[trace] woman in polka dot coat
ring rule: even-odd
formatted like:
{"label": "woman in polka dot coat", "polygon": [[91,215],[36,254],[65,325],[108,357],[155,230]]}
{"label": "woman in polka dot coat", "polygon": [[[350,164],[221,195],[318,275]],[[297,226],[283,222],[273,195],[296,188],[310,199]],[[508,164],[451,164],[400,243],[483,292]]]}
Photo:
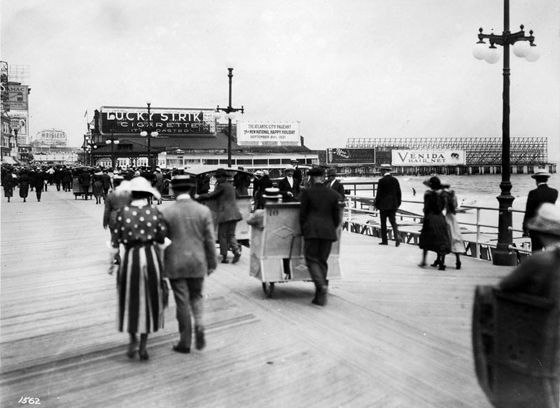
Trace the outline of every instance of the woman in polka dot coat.
{"label": "woman in polka dot coat", "polygon": [[[129,348],[127,354],[129,358],[133,358],[137,350],[141,360],[147,360],[149,357],[146,349],[148,334],[154,332],[163,327],[163,315],[164,309],[162,292],[163,264],[160,254],[159,244],[164,242],[166,234],[166,229],[162,216],[156,207],[148,203],[148,199],[153,195],[159,200],[159,194],[145,178],[137,177],[130,182],[131,198],[131,204],[119,210],[112,240],[112,246],[116,252],[121,244],[124,248],[124,254],[121,261],[117,279],[118,285],[118,330],[129,332],[130,338]],[[140,334],[140,344],[138,349],[137,334]]]}

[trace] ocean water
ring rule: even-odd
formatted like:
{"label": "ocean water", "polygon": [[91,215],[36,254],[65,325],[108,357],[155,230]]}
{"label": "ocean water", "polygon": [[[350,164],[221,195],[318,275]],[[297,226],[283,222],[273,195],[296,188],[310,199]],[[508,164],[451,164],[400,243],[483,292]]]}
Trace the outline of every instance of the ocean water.
{"label": "ocean water", "polygon": [[[458,223],[466,223],[473,224],[478,223],[484,225],[479,229],[483,234],[479,239],[489,242],[495,241],[497,237],[497,229],[492,227],[498,227],[498,210],[499,204],[497,198],[500,194],[501,175],[443,175],[439,177],[443,184],[450,184],[456,194],[459,204],[463,204],[465,211],[457,214]],[[512,185],[511,193],[514,198],[512,208],[521,212],[512,212],[512,227],[521,231],[524,212],[529,191],[536,188],[536,181],[528,174],[512,174],[510,178]],[[423,206],[423,195],[427,188],[422,182],[428,178],[420,176],[396,176],[400,184],[404,201],[400,209],[421,215]],[[473,239],[477,227],[469,225],[460,225],[465,238]],[[341,179],[347,189],[352,186],[352,181],[376,181],[377,178],[345,178]],[[560,190],[560,176],[557,172],[551,176],[548,182],[550,187]],[[362,222],[377,223],[378,219],[369,215],[362,215],[357,217]],[[514,242],[523,242],[528,240],[521,237],[522,233],[518,231],[513,231]],[[373,193],[365,191],[364,186],[359,186],[362,191],[356,194],[371,197]],[[417,231],[422,226],[410,224],[407,228]],[[495,210],[478,210],[467,207],[487,207]],[[409,224],[406,220],[403,224]],[[555,204],[560,205],[560,201]]]}

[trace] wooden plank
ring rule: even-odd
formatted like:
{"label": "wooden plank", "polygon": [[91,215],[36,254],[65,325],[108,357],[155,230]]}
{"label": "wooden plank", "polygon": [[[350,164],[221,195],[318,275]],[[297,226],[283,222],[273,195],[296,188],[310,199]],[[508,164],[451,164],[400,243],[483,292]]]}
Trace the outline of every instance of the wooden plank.
{"label": "wooden plank", "polygon": [[178,336],[173,299],[167,311],[165,328],[149,337],[150,361],[143,363],[125,357],[127,335],[116,331],[116,298],[114,277],[106,274],[108,232],[101,228],[102,207],[90,201],[74,200],[73,194],[48,190],[41,201],[2,203],[1,214],[2,261],[0,338],[2,369],[0,405],[13,407],[22,395],[40,398],[43,407],[139,406],[256,407],[332,406],[349,407],[490,407],[475,379],[470,341],[470,314],[475,284],[492,284],[510,270],[470,258],[463,259],[463,270],[418,269],[420,250],[413,245],[377,246],[378,238],[342,232],[340,261],[343,279],[330,282],[329,304],[323,308],[310,305],[314,285],[304,281],[277,285],[274,298],[266,299],[259,280],[249,276],[249,250],[245,250],[238,265],[222,265],[205,283],[205,299],[208,347],[184,356],[170,351]]}

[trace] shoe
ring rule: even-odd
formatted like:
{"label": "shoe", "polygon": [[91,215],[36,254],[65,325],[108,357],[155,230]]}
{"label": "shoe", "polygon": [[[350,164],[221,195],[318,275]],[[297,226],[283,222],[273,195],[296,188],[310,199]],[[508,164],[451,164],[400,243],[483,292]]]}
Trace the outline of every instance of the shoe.
{"label": "shoe", "polygon": [[320,306],[324,306],[324,304],[320,302],[320,301],[315,298],[310,302],[313,304]]}
{"label": "shoe", "polygon": [[228,264],[229,262],[226,256],[225,255],[222,259],[221,263],[224,264]]}
{"label": "shoe", "polygon": [[380,242],[379,245],[388,245],[388,243],[386,242]]}
{"label": "shoe", "polygon": [[399,247],[401,242],[400,240],[396,240],[395,245],[395,247]]}
{"label": "shoe", "polygon": [[196,333],[196,348],[197,350],[201,350],[205,348],[206,344],[205,339],[205,334],[203,329],[198,327],[195,329]]}
{"label": "shoe", "polygon": [[241,252],[239,250],[235,252],[234,255],[232,262],[234,264],[238,262],[241,256]]}
{"label": "shoe", "polygon": [[421,262],[421,263],[417,265],[421,268],[425,268],[426,264],[425,262]]}
{"label": "shoe", "polygon": [[190,352],[190,348],[184,347],[177,344],[178,345],[174,345],[172,349],[173,349],[173,351],[184,354],[189,354]]}
{"label": "shoe", "polygon": [[129,342],[128,350],[126,354],[129,359],[133,359],[135,355],[138,350],[138,343],[136,342],[131,342],[130,344]]}
{"label": "shoe", "polygon": [[435,267],[439,265],[440,265],[441,260],[440,262],[440,260],[435,260],[434,263],[433,263],[429,266]]}
{"label": "shoe", "polygon": [[438,268],[438,270],[442,270],[442,271],[446,270],[446,266],[444,265],[440,265]]}
{"label": "shoe", "polygon": [[139,352],[139,357],[141,361],[144,361],[149,360],[149,355],[146,349],[140,349]]}
{"label": "shoe", "polygon": [[456,269],[459,270],[460,270],[462,265],[461,262],[457,262],[456,265]]}

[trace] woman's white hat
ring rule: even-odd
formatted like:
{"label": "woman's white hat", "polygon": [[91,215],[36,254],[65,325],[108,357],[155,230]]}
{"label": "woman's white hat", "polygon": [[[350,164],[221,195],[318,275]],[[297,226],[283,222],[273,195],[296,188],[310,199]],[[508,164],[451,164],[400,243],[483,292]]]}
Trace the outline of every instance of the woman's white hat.
{"label": "woman's white hat", "polygon": [[144,192],[152,194],[156,199],[160,200],[161,196],[159,192],[154,188],[153,188],[148,180],[143,177],[134,177],[130,182],[129,186],[129,190],[133,192]]}

